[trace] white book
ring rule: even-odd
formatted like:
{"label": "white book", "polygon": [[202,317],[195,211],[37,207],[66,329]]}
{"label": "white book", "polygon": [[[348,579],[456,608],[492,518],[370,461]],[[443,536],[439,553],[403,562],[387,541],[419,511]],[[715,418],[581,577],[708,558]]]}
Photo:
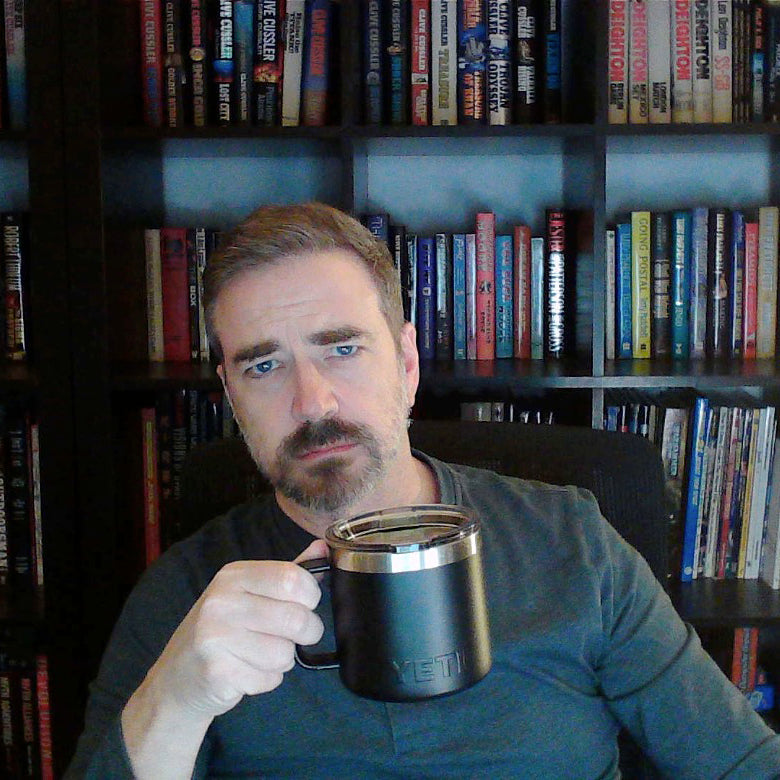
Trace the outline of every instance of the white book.
{"label": "white book", "polygon": [[431,0],[431,69],[432,91],[432,125],[457,125],[457,79],[458,75],[457,62],[457,0]]}
{"label": "white book", "polygon": [[710,0],[693,0],[692,7],[692,50],[693,70],[692,76],[693,86],[693,120],[697,123],[712,123],[712,82]]}
{"label": "white book", "polygon": [[774,407],[764,407],[760,411],[752,491],[747,529],[743,528],[742,534],[747,533],[746,551],[743,575],[745,579],[758,579],[766,508],[766,501],[772,452],[775,441],[776,420]]}
{"label": "white book", "polygon": [[285,43],[283,62],[282,102],[282,126],[296,126],[300,125],[301,88],[303,60],[305,6],[305,0],[286,0],[284,29]]}
{"label": "white book", "polygon": [[616,269],[615,262],[616,238],[614,229],[607,229],[606,234],[605,304],[605,355],[607,360],[615,360],[615,280]]}
{"label": "white book", "polygon": [[672,120],[676,123],[693,123],[692,49],[693,45],[692,29],[691,0],[674,0],[671,11],[671,63],[672,85]]}
{"label": "white book", "polygon": [[511,0],[487,0],[487,87],[488,121],[490,125],[501,126],[509,125],[512,120],[512,58],[511,51],[513,14]]}
{"label": "white book", "polygon": [[165,360],[163,325],[163,308],[161,262],[160,229],[144,229],[147,309],[148,355],[150,362],[160,362]]}
{"label": "white book", "polygon": [[671,123],[671,9],[670,0],[649,0],[647,8],[648,41],[649,123],[662,124]]}
{"label": "white book", "polygon": [[712,78],[712,100],[713,122],[720,123],[731,123],[733,106],[733,28],[732,5],[731,0],[711,0]]}
{"label": "white book", "polygon": [[635,124],[641,124],[649,122],[648,79],[648,31],[647,0],[631,0],[630,6],[629,67],[629,105],[628,110],[629,122]]}
{"label": "white book", "polygon": [[[780,458],[775,454],[770,481],[771,496],[766,515],[766,524],[759,575],[761,579],[774,589],[780,589]],[[777,452],[778,443],[776,439],[775,444],[775,452]]]}
{"label": "white book", "polygon": [[628,120],[628,52],[629,30],[629,14],[625,3],[609,3],[608,42],[608,122],[614,124],[625,124]]}
{"label": "white book", "polygon": [[776,206],[764,206],[759,209],[759,245],[757,291],[758,305],[756,329],[756,358],[771,358],[775,356],[775,336],[777,308],[778,229],[780,218],[780,208]]}

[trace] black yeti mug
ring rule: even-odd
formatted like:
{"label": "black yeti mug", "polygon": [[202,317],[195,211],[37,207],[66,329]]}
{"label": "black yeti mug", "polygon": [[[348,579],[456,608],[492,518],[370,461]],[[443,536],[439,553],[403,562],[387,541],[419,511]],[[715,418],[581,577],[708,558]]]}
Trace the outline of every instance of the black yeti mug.
{"label": "black yeti mug", "polygon": [[479,520],[461,507],[445,505],[417,505],[372,512],[332,524],[325,533],[332,558],[304,562],[300,565],[313,572],[330,570],[336,653],[313,653],[298,645],[295,660],[308,669],[338,668],[343,683],[356,694],[378,700],[400,702],[426,699],[462,690],[481,680],[492,667],[488,618],[482,566]]}

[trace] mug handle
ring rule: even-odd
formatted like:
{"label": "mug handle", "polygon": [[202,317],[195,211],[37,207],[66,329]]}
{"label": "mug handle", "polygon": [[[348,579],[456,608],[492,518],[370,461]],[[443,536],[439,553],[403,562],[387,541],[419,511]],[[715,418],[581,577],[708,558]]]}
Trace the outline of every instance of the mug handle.
{"label": "mug handle", "polygon": [[[297,664],[306,669],[315,670],[334,669],[339,667],[337,652],[311,653],[306,650],[300,645],[295,645],[295,660]],[[313,574],[329,571],[331,567],[328,558],[319,558],[300,562],[297,564]]]}

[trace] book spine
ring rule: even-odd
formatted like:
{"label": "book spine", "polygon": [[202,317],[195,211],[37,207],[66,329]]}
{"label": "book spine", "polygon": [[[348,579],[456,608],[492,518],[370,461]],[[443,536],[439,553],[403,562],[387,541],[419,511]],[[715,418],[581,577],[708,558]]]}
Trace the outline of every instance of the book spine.
{"label": "book spine", "polygon": [[744,348],[745,277],[746,252],[744,212],[735,209],[731,216],[729,277],[729,287],[731,291],[729,300],[727,319],[730,325],[729,344],[729,352],[732,357],[742,357]]}
{"label": "book spine", "polygon": [[436,288],[435,269],[435,243],[433,237],[418,237],[417,244],[417,324],[419,353],[422,360],[431,360],[435,358],[436,330],[436,309],[435,292]]}
{"label": "book spine", "polygon": [[197,294],[197,312],[199,353],[198,358],[201,362],[208,362],[210,358],[210,350],[206,328],[206,322],[204,306],[204,274],[209,256],[207,230],[199,226],[195,231],[196,280]]}
{"label": "book spine", "polygon": [[418,298],[417,257],[418,251],[416,234],[406,233],[406,263],[407,295],[409,310],[407,320],[416,327],[418,326]]}
{"label": "book spine", "polygon": [[200,357],[200,329],[199,314],[197,256],[196,247],[196,232],[194,228],[187,228],[186,234],[187,270],[188,310],[190,361],[199,363]]}
{"label": "book spine", "polygon": [[632,296],[631,223],[627,222],[616,225],[616,294],[615,299],[617,330],[617,358],[631,358],[633,354],[632,329]]}
{"label": "book spine", "polygon": [[411,0],[411,18],[410,22],[411,36],[411,82],[412,124],[424,126],[430,125],[430,0]]}
{"label": "book spine", "polygon": [[387,24],[385,25],[387,34],[386,55],[386,69],[389,79],[389,88],[387,92],[388,108],[386,113],[392,125],[407,125],[408,117],[409,89],[407,72],[409,52],[407,43],[409,28],[407,3],[403,0],[387,0]]}
{"label": "book spine", "polygon": [[329,55],[332,30],[331,0],[307,0],[305,14],[305,28],[302,73],[301,110],[303,126],[325,126],[328,112],[328,93],[330,76],[329,69]]}
{"label": "book spine", "polygon": [[707,319],[707,352],[714,357],[725,357],[730,353],[729,338],[729,303],[733,295],[730,280],[728,241],[728,221],[729,215],[724,208],[715,208],[710,210],[709,221],[708,253],[709,301]]}
{"label": "book spine", "polygon": [[[727,0],[731,6],[731,49],[729,54],[731,59],[731,71],[729,75],[731,82],[732,122],[746,122],[749,100],[749,79],[746,73],[747,64],[749,60],[748,44],[747,39],[751,36],[747,23],[748,4],[742,0]],[[715,55],[713,50],[713,67],[716,67],[714,61]],[[715,30],[719,29],[719,25],[715,25]]]}
{"label": "book spine", "polygon": [[652,290],[652,315],[651,342],[652,354],[656,357],[671,355],[671,228],[670,213],[661,211],[652,212],[651,247],[651,254],[653,285]]}
{"label": "book spine", "polygon": [[448,234],[438,232],[435,236],[435,258],[436,268],[435,272],[436,292],[436,333],[435,354],[438,359],[449,360],[453,358],[453,288],[452,257],[450,251]]}
{"label": "book spine", "polygon": [[161,228],[160,233],[164,352],[165,360],[171,361],[186,362],[190,360],[188,271],[187,266],[186,229],[172,228]]}
{"label": "book spine", "polygon": [[457,86],[458,76],[457,65],[458,49],[457,22],[458,16],[456,0],[432,0],[431,5],[431,108],[432,124],[438,126],[456,125],[458,120],[457,99]]}
{"label": "book spine", "polygon": [[511,235],[496,235],[495,240],[495,262],[496,320],[496,339],[495,354],[496,358],[511,358],[513,354],[513,248]]}
{"label": "book spine", "polygon": [[707,123],[712,122],[712,82],[711,37],[710,0],[692,0],[693,28],[693,115],[695,123]]}
{"label": "book spine", "polygon": [[253,75],[254,85],[254,121],[260,126],[274,126],[280,124],[281,89],[283,70],[284,38],[283,26],[284,0],[257,0],[256,12],[254,65]]}
{"label": "book spine", "polygon": [[286,0],[285,25],[285,48],[283,58],[282,104],[282,126],[298,126],[300,122],[301,98],[301,89],[303,65],[305,7],[305,0]]}
{"label": "book spine", "polygon": [[717,411],[718,415],[718,426],[713,473],[713,478],[707,520],[708,529],[703,569],[703,577],[714,578],[716,565],[719,534],[721,506],[724,486],[725,470],[728,459],[728,452],[730,437],[732,409],[725,406],[720,406]]}
{"label": "book spine", "polygon": [[759,232],[757,288],[756,357],[761,358],[771,358],[775,356],[776,337],[777,301],[778,227],[780,207],[774,206],[767,206],[759,208]]}
{"label": "book spine", "polygon": [[700,397],[695,400],[692,427],[692,452],[686,506],[682,558],[681,580],[685,582],[690,581],[694,578],[694,561],[699,503],[701,499],[701,486],[707,412],[709,405],[707,399]]}
{"label": "book spine", "polygon": [[744,410],[738,407],[732,409],[731,428],[729,435],[728,456],[724,478],[724,487],[722,500],[714,575],[718,579],[725,579],[729,540],[731,533],[731,511],[734,493],[739,490],[738,474],[741,462],[741,444],[744,427]]}
{"label": "book spine", "polygon": [[4,6],[5,40],[6,96],[7,101],[9,125],[11,129],[18,130],[24,129],[27,124],[27,85],[25,49],[25,0],[5,0]]}
{"label": "book spine", "polygon": [[146,287],[147,303],[148,355],[151,362],[165,361],[163,324],[162,270],[161,261],[160,229],[149,228],[144,230]]}
{"label": "book spine", "polygon": [[566,331],[566,313],[565,308],[568,296],[566,288],[566,248],[565,244],[566,218],[562,210],[548,209],[546,213],[547,247],[545,311],[546,319],[546,341],[545,352],[546,356],[559,358],[564,355],[568,346],[569,335]]}
{"label": "book spine", "polygon": [[691,4],[691,0],[675,0],[672,7],[671,21],[672,25],[672,120],[676,123],[693,123],[693,46]]}
{"label": "book spine", "polygon": [[466,315],[466,234],[454,234],[452,238],[453,280],[453,360],[465,360],[467,355],[466,344],[467,333]]}
{"label": "book spine", "polygon": [[629,106],[628,110],[629,122],[635,124],[649,122],[649,109],[648,88],[649,84],[648,61],[648,27],[647,0],[631,0],[630,5],[629,77]]}
{"label": "book spine", "polygon": [[609,7],[608,52],[608,121],[612,124],[624,124],[628,122],[628,73],[629,51],[629,20],[628,5],[624,2],[610,2]]}
{"label": "book spine", "polygon": [[459,7],[458,87],[459,121],[468,124],[481,124],[485,123],[486,99],[486,52],[487,48],[485,16],[482,0],[460,0]]}
{"label": "book spine", "polygon": [[514,356],[521,359],[529,359],[531,355],[531,231],[527,225],[517,225],[514,230],[514,304],[513,311],[514,333]]}
{"label": "book spine", "polygon": [[723,563],[721,576],[730,579],[735,578],[737,567],[737,557],[740,543],[742,514],[741,510],[745,489],[750,449],[750,438],[752,427],[753,409],[749,408],[741,409],[742,416],[735,460],[734,480],[729,509],[728,532],[725,536],[725,549],[721,550]]}
{"label": "book spine", "polygon": [[709,517],[708,513],[712,497],[712,486],[714,474],[715,447],[717,440],[718,416],[718,410],[710,406],[707,411],[707,418],[705,428],[705,436],[704,453],[702,463],[702,476],[698,514],[696,538],[694,550],[693,578],[697,578],[703,575],[709,526]]}
{"label": "book spine", "polygon": [[36,666],[36,683],[35,687],[37,708],[38,745],[40,760],[41,780],[54,780],[53,755],[53,748],[51,726],[49,692],[48,658],[44,653],[38,653],[35,658]]}
{"label": "book spine", "polygon": [[515,75],[514,114],[516,123],[530,123],[538,120],[539,99],[538,90],[541,55],[540,36],[541,28],[538,5],[538,0],[516,0],[515,11],[515,58],[516,68]]}
{"label": "book spine", "polygon": [[[382,31],[382,5],[381,0],[366,0],[362,7],[363,17],[362,23],[363,35],[363,48],[364,54],[362,74],[364,107],[364,121],[370,125],[381,125],[383,120],[383,94]],[[433,0],[434,4],[441,0]]]}
{"label": "book spine", "polygon": [[189,86],[189,109],[193,125],[197,127],[205,127],[209,120],[209,75],[208,64],[211,59],[211,54],[207,29],[208,21],[208,0],[189,0],[189,23],[187,30],[189,37],[186,49],[187,75]]}
{"label": "book spine", "polygon": [[9,526],[10,521],[8,472],[7,459],[7,443],[5,435],[5,406],[0,403],[0,592],[8,589],[11,579],[11,569],[10,564],[11,556],[9,546],[11,538],[11,530]]}
{"label": "book spine", "polygon": [[487,78],[488,120],[489,124],[498,126],[509,125],[512,120],[512,67],[510,49],[512,26],[512,7],[511,0],[487,0]]}
{"label": "book spine", "polygon": [[38,760],[36,739],[34,690],[35,684],[35,672],[26,658],[20,670],[18,681],[18,693],[17,697],[21,748],[21,777],[34,778],[38,777]]}
{"label": "book spine", "polygon": [[649,122],[656,124],[671,123],[671,9],[670,0],[651,0],[647,5],[648,61],[648,82]]}
{"label": "book spine", "polygon": [[164,0],[163,7],[163,81],[165,94],[166,118],[168,127],[176,128],[184,126],[184,87],[186,80],[184,65],[182,38],[182,10],[180,0]]}
{"label": "book spine", "polygon": [[751,119],[755,122],[762,122],[764,118],[765,99],[764,88],[766,76],[766,59],[764,30],[765,10],[762,2],[753,2],[751,6],[752,32],[752,41],[750,65],[752,94],[751,109]]}
{"label": "book spine", "polygon": [[549,123],[559,123],[562,119],[562,82],[561,63],[562,48],[561,25],[561,0],[546,0],[543,7],[544,37],[545,44],[544,63],[544,122]]}
{"label": "book spine", "polygon": [[631,257],[632,279],[631,283],[632,299],[632,357],[637,358],[650,358],[651,354],[651,217],[650,211],[633,211],[631,215]]}
{"label": "book spine", "polygon": [[476,298],[477,320],[477,360],[491,360],[495,358],[495,337],[496,333],[495,312],[496,301],[495,282],[495,214],[488,212],[483,212],[476,215],[476,262],[477,274],[476,279],[477,287]]}
{"label": "book spine", "polygon": [[367,214],[362,220],[366,227],[372,234],[376,238],[385,244],[389,244],[389,215],[385,213]]}
{"label": "book spine", "polygon": [[732,123],[733,97],[733,70],[734,62],[732,52],[733,45],[732,36],[732,0],[712,0],[712,96],[712,121],[718,123]]}
{"label": "book spine", "polygon": [[542,360],[544,356],[544,345],[545,279],[545,239],[541,237],[531,237],[531,358]]}
{"label": "book spine", "polygon": [[5,432],[7,449],[6,476],[6,500],[9,543],[11,583],[13,588],[29,589],[33,584],[30,485],[28,427],[26,416],[21,410],[11,409],[7,411]]}
{"label": "book spine", "polygon": [[44,587],[43,538],[42,507],[40,457],[40,440],[39,423],[30,421],[28,430],[30,461],[29,467],[30,479],[30,489],[32,505],[32,515],[31,519],[34,585],[40,589]]}
{"label": "book spine", "polygon": [[758,276],[759,236],[759,222],[750,221],[745,223],[745,271],[744,294],[743,335],[743,353],[745,359],[756,359],[756,352],[758,290],[757,284]]}
{"label": "book spine", "polygon": [[672,354],[674,358],[688,358],[690,353],[689,336],[689,288],[691,244],[691,213],[687,211],[678,211],[673,213],[672,224],[672,249],[673,255],[671,288],[672,322]]}
{"label": "book spine", "polygon": [[747,579],[758,579],[759,569],[763,539],[765,510],[768,491],[770,467],[775,439],[776,422],[774,406],[761,409],[758,430],[753,488],[748,517],[748,529],[743,571],[742,576]]}
{"label": "book spine", "polygon": [[707,304],[709,292],[708,279],[708,232],[709,214],[707,208],[697,207],[692,210],[692,227],[689,295],[690,296],[689,333],[689,357],[694,358],[701,358],[705,356],[706,348],[706,332]]}
{"label": "book spine", "polygon": [[16,212],[6,212],[1,215],[2,231],[3,274],[5,287],[6,341],[6,358],[16,361],[26,360],[27,355],[26,318],[26,287],[25,280],[28,272],[27,265],[27,247],[25,239],[25,226],[23,216]]}
{"label": "book spine", "polygon": [[141,411],[141,417],[142,435],[141,439],[142,451],[144,517],[145,563],[147,567],[160,556],[160,497],[159,493],[156,413],[154,407],[143,407]]}
{"label": "book spine", "polygon": [[780,118],[780,66],[780,15],[780,4],[767,2],[764,5],[764,18],[765,46],[766,58],[765,62],[764,113],[764,120],[770,122],[777,122]]}
{"label": "book spine", "polygon": [[614,360],[616,356],[615,344],[616,340],[615,302],[616,290],[616,229],[608,228],[605,232],[605,356],[607,360]]}
{"label": "book spine", "polygon": [[15,727],[13,715],[14,711],[13,692],[16,675],[16,669],[12,668],[7,657],[0,662],[0,721],[4,758],[4,767],[8,777],[18,777],[20,772],[19,758],[18,731]]}
{"label": "book spine", "polygon": [[478,327],[477,304],[477,246],[475,233],[467,233],[466,238],[466,253],[465,257],[466,263],[465,275],[466,281],[466,299],[467,359],[472,360],[477,359],[477,335]]}
{"label": "book spine", "polygon": [[220,125],[230,125],[233,119],[232,104],[232,94],[234,75],[233,46],[233,17],[232,0],[219,0],[216,8],[215,41],[214,59],[212,69],[212,76],[214,84],[215,115]]}
{"label": "book spine", "polygon": [[234,74],[232,103],[234,123],[238,125],[249,126],[252,121],[252,93],[255,39],[254,30],[255,4],[253,0],[233,0],[233,36]]}

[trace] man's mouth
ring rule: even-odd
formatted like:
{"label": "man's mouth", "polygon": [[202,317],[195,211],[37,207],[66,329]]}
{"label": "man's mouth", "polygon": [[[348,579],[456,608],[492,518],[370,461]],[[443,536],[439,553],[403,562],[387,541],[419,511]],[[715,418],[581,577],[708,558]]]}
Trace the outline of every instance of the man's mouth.
{"label": "man's mouth", "polygon": [[348,451],[357,446],[355,443],[347,441],[342,441],[338,442],[332,442],[327,444],[306,449],[301,452],[298,457],[304,461],[309,461],[321,458],[338,455]]}

